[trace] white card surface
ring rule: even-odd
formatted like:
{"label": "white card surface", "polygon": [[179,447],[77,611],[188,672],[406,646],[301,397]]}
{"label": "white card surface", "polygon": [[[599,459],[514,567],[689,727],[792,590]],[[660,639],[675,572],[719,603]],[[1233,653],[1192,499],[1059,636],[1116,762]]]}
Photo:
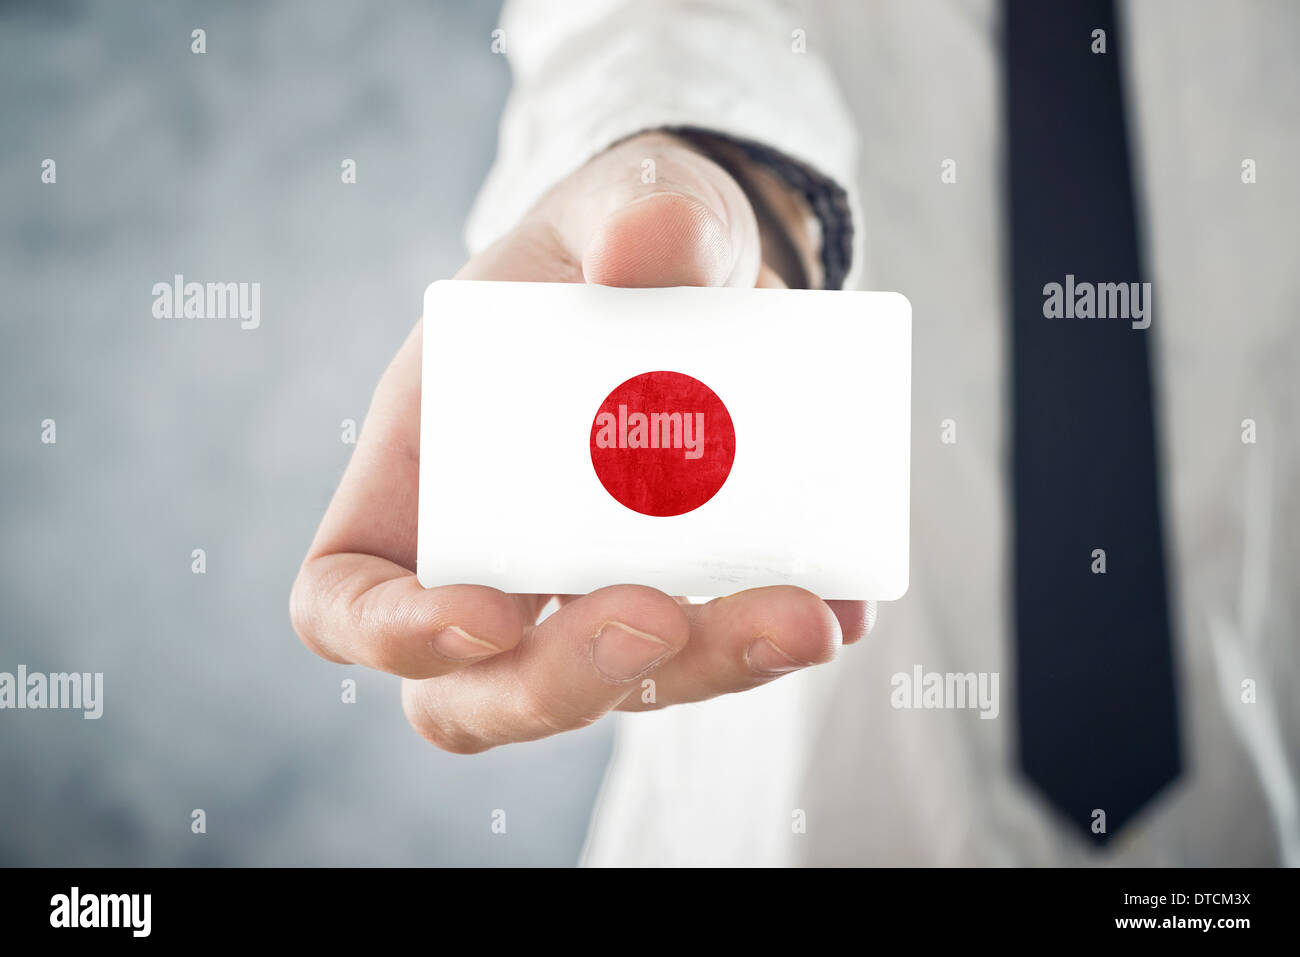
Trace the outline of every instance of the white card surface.
{"label": "white card surface", "polygon": [[576,284],[438,281],[425,292],[417,577],[425,587],[455,583],[486,584],[511,592],[584,593],[610,584],[639,583],[676,595],[719,595],[757,586],[794,583],[826,598],[893,600],[907,592],[909,572],[911,306],[899,293],[715,288],[624,289]]}

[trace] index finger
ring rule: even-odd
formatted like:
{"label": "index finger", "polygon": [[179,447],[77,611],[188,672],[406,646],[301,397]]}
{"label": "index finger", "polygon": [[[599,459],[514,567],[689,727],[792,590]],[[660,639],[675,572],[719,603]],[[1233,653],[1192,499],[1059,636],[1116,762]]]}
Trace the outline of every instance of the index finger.
{"label": "index finger", "polygon": [[466,584],[424,590],[415,578],[419,460],[419,418],[422,324],[418,322],[380,380],[355,450],[295,582],[290,599],[291,620],[306,646],[329,660],[358,664],[407,677],[424,678],[445,674],[514,647],[520,639],[532,599],[519,600],[496,589]]}

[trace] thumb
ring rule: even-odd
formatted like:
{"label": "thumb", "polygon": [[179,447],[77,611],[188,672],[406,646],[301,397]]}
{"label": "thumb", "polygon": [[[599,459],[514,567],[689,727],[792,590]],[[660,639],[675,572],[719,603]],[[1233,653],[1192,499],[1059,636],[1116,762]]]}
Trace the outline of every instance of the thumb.
{"label": "thumb", "polygon": [[[754,287],[762,260],[758,220],[741,186],[719,165],[674,137],[656,133],[639,135],[612,148],[577,173],[571,182],[579,201],[569,206],[565,229],[575,258],[580,258],[583,277],[588,283],[629,287],[649,287],[685,285]],[[643,182],[650,170],[652,182]]]}

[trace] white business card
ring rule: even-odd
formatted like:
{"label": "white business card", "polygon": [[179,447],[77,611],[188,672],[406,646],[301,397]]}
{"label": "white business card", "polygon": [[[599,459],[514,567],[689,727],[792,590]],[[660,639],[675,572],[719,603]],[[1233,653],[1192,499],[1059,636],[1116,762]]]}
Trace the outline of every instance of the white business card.
{"label": "white business card", "polygon": [[892,600],[906,593],[909,571],[911,307],[899,293],[679,287],[635,290],[577,284],[438,281],[425,292],[417,577],[425,587],[454,583],[487,584],[509,592],[583,593],[611,584],[638,582],[677,595],[717,595],[773,584],[796,584],[827,598]]}

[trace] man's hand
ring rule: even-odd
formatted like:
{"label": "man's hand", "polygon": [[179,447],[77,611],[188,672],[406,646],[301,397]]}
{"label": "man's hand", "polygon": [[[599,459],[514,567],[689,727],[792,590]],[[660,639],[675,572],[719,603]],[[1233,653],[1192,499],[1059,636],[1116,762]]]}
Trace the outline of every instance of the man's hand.
{"label": "man's hand", "polygon": [[[641,585],[613,585],[584,596],[560,596],[561,608],[535,625],[548,595],[510,595],[490,587],[462,584],[423,589],[415,578],[422,326],[418,323],[379,382],[357,447],[297,577],[290,600],[292,623],[307,646],[330,661],[358,664],[403,676],[403,707],[414,728],[440,748],[462,754],[587,726],[612,709],[645,710],[750,689],[796,669],[828,661],[868,630],[875,610],[861,602],[825,602],[803,589],[786,586],[758,588],[696,606]],[[662,134],[642,134],[609,149],[550,191],[516,229],[465,264],[456,279],[586,282],[620,286],[782,285],[776,271],[764,264],[759,222],[744,192],[728,172],[681,140]],[[655,162],[656,183],[643,185],[640,175],[646,158]],[[654,704],[642,703],[641,680],[655,680]],[[425,462],[425,468],[461,468],[461,462]],[[520,481],[527,481],[527,463],[520,463]]]}

